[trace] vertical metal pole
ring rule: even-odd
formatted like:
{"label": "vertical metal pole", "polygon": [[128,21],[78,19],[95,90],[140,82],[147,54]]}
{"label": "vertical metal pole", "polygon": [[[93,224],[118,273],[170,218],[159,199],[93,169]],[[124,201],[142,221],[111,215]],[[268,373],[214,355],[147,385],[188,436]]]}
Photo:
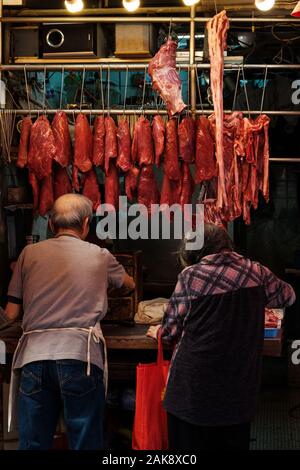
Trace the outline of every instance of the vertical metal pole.
{"label": "vertical metal pole", "polygon": [[[2,59],[3,47],[2,36],[3,32],[2,21],[1,21],[3,14],[3,0],[0,0],[0,67],[2,64]],[[0,81],[2,77],[2,72],[0,69]]]}
{"label": "vertical metal pole", "polygon": [[190,41],[189,62],[190,66],[191,64],[190,71],[190,105],[193,118],[195,116],[196,106],[196,71],[194,66],[195,64],[195,22],[196,10],[196,6],[192,6],[190,13],[191,20],[190,25]]}

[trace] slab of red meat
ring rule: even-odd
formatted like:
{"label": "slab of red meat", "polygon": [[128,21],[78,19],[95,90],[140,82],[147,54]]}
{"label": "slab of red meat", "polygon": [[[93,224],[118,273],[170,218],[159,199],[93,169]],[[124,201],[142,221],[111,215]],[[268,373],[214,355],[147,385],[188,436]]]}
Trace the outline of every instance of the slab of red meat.
{"label": "slab of red meat", "polygon": [[167,176],[172,180],[181,180],[181,174],[179,162],[178,149],[177,124],[175,119],[172,119],[167,122],[166,127],[166,141],[165,150],[164,171]]}
{"label": "slab of red meat", "polygon": [[110,160],[113,159],[117,158],[118,153],[117,138],[117,131],[116,127],[115,122],[112,117],[108,116],[105,119],[105,172],[107,175],[109,170],[110,164]]}
{"label": "slab of red meat", "polygon": [[90,171],[92,167],[92,133],[87,117],[83,114],[79,113],[76,119],[75,128],[74,160],[74,164],[80,171],[84,173]]}
{"label": "slab of red meat", "polygon": [[78,168],[73,164],[72,173],[72,188],[76,190],[75,191],[79,192],[80,191],[80,187],[79,178]]}
{"label": "slab of red meat", "polygon": [[101,203],[101,196],[97,179],[96,171],[93,169],[84,175],[83,195],[90,199],[92,201],[93,205],[93,210],[96,211],[98,207]]}
{"label": "slab of red meat", "polygon": [[155,151],[155,162],[157,166],[159,166],[161,161],[162,156],[164,152],[165,140],[165,123],[163,119],[160,115],[156,115],[153,119],[152,124],[152,133]]}
{"label": "slab of red meat", "polygon": [[40,180],[52,173],[52,163],[56,150],[55,142],[52,130],[49,122],[45,115],[41,115],[32,126],[30,136],[30,141],[27,166],[30,170],[35,173],[35,176]]}
{"label": "slab of red meat", "polygon": [[185,117],[181,122],[178,127],[179,152],[180,155],[183,161],[187,163],[191,163],[194,162],[195,156],[195,143],[196,137],[195,132],[196,128],[194,119],[190,117]]}
{"label": "slab of red meat", "polygon": [[55,169],[53,178],[53,182],[54,200],[55,200],[59,197],[65,194],[72,193],[72,187],[70,179],[67,172],[66,168],[59,167]]}
{"label": "slab of red meat", "polygon": [[152,136],[151,127],[149,120],[142,115],[138,120],[135,125],[133,138],[132,149],[132,158],[133,162],[138,162],[139,166],[146,165],[150,165],[154,163],[154,152]]}
{"label": "slab of red meat", "polygon": [[151,212],[151,204],[159,204],[160,196],[154,174],[152,165],[147,165],[142,168],[138,184],[138,203],[146,206],[148,212]]}
{"label": "slab of red meat", "polygon": [[70,135],[67,115],[62,111],[58,111],[55,116],[52,123],[52,129],[55,141],[56,148],[56,152],[54,158],[62,167],[66,167],[70,164],[71,158],[71,140]]}
{"label": "slab of red meat", "polygon": [[131,154],[131,138],[129,125],[127,119],[123,119],[119,121],[117,132],[118,150],[117,166],[124,172],[126,172],[132,167]]}
{"label": "slab of red meat", "polygon": [[27,164],[30,135],[32,124],[31,118],[29,117],[25,117],[22,121],[20,140],[18,152],[18,157],[16,165],[20,168],[24,168]]}
{"label": "slab of red meat", "polygon": [[176,69],[176,57],[177,43],[170,38],[163,44],[158,52],[149,63],[148,72],[152,80],[154,90],[157,90],[166,105],[169,115],[172,116],[183,111],[186,106],[182,99],[182,84],[178,73]]}
{"label": "slab of red meat", "polygon": [[96,117],[94,124],[93,133],[93,148],[92,161],[95,166],[103,167],[105,159],[105,123],[104,116],[101,115]]}
{"label": "slab of red meat", "polygon": [[186,204],[191,204],[192,200],[193,192],[194,194],[195,184],[193,178],[191,174],[189,164],[188,164],[184,162],[183,165],[183,170],[181,188],[180,203],[182,207]]}
{"label": "slab of red meat", "polygon": [[216,122],[216,134],[215,138],[216,146],[216,157],[218,168],[218,187],[217,206],[221,208],[228,205],[228,203],[225,185],[223,154],[223,84],[224,62],[224,50],[226,47],[227,31],[229,27],[229,22],[225,11],[222,11],[211,19],[207,24],[209,51],[211,68],[210,69],[210,82]]}
{"label": "slab of red meat", "polygon": [[136,167],[131,167],[128,171],[125,176],[125,187],[126,195],[129,200],[129,201],[133,201],[138,184],[138,179],[140,170]]}
{"label": "slab of red meat", "polygon": [[205,116],[201,116],[197,121],[196,126],[196,137],[195,180],[197,184],[203,181],[209,180],[217,175],[217,169],[215,155],[215,150],[213,134],[213,130],[210,122]]}
{"label": "slab of red meat", "polygon": [[114,160],[111,160],[109,165],[109,169],[107,174],[105,178],[105,202],[106,204],[110,204],[116,208],[117,209],[118,208],[119,200],[120,189],[119,186],[119,176],[117,168]]}
{"label": "slab of red meat", "polygon": [[160,200],[160,204],[166,204],[170,206],[174,204],[179,204],[180,202],[182,184],[181,180],[174,181],[170,180],[166,174],[164,173],[161,191]]}
{"label": "slab of red meat", "polygon": [[45,216],[52,208],[54,202],[53,189],[52,179],[52,175],[50,173],[50,175],[44,178],[41,183],[40,194],[39,209],[39,213],[41,216]]}
{"label": "slab of red meat", "polygon": [[208,199],[204,201],[204,222],[206,223],[210,223],[219,226],[224,227],[225,224],[223,219],[222,212],[217,206],[217,204],[215,199]]}
{"label": "slab of red meat", "polygon": [[39,183],[35,175],[32,171],[29,170],[29,182],[32,188],[33,198],[33,209],[35,212],[38,208],[39,198]]}

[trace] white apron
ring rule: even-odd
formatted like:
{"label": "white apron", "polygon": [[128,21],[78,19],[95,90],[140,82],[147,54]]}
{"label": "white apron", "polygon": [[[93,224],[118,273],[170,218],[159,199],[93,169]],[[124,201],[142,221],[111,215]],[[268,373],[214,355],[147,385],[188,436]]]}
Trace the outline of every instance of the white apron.
{"label": "white apron", "polygon": [[16,369],[15,366],[18,350],[25,336],[32,334],[53,331],[59,332],[64,331],[83,331],[87,333],[87,374],[89,377],[91,368],[90,355],[90,346],[92,338],[95,343],[99,343],[102,342],[104,354],[103,363],[103,378],[105,389],[105,394],[107,393],[108,379],[108,374],[107,353],[106,344],[101,327],[99,322],[94,327],[84,328],[77,327],[59,328],[54,328],[35,330],[24,332],[18,342],[13,358],[11,372],[8,409],[8,432],[16,430],[18,425],[17,420],[18,398],[19,393],[21,369]]}

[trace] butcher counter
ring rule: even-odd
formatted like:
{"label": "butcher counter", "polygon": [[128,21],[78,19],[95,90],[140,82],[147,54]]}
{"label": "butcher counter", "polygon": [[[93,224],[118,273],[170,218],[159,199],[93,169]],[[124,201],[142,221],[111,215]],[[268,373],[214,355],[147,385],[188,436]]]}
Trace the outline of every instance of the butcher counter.
{"label": "butcher counter", "polygon": [[[122,322],[124,323],[104,324],[102,326],[103,332],[106,339],[108,353],[109,373],[109,379],[111,384],[124,383],[134,383],[136,367],[137,363],[146,363],[155,361],[157,352],[157,342],[151,338],[145,336],[149,325],[139,325],[132,322]],[[11,442],[17,443],[17,434],[13,433],[7,434],[6,430],[7,422],[7,412],[8,386],[10,375],[10,368],[13,354],[15,350],[22,331],[19,323],[15,323],[4,329],[0,329],[0,340],[4,341],[6,345],[7,357],[7,365],[0,365],[0,449],[5,441],[7,446]],[[263,356],[280,357],[282,353],[282,333],[281,331],[277,338],[264,339]],[[166,360],[170,358],[172,353],[170,346],[166,345],[164,347]],[[65,437],[60,436],[57,441],[64,449]]]}

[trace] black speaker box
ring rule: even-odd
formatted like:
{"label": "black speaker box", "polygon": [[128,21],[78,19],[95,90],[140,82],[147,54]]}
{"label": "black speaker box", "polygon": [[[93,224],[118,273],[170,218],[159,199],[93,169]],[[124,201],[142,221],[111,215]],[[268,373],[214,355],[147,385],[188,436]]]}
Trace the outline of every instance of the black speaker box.
{"label": "black speaker box", "polygon": [[23,58],[39,58],[39,30],[38,26],[20,26],[9,28],[9,46],[8,57],[5,58],[8,63],[9,59],[14,62],[14,59]]}
{"label": "black speaker box", "polygon": [[59,58],[102,57],[106,57],[106,42],[104,33],[101,24],[83,23],[51,23],[51,24],[42,24],[41,33],[42,57],[45,58]]}

